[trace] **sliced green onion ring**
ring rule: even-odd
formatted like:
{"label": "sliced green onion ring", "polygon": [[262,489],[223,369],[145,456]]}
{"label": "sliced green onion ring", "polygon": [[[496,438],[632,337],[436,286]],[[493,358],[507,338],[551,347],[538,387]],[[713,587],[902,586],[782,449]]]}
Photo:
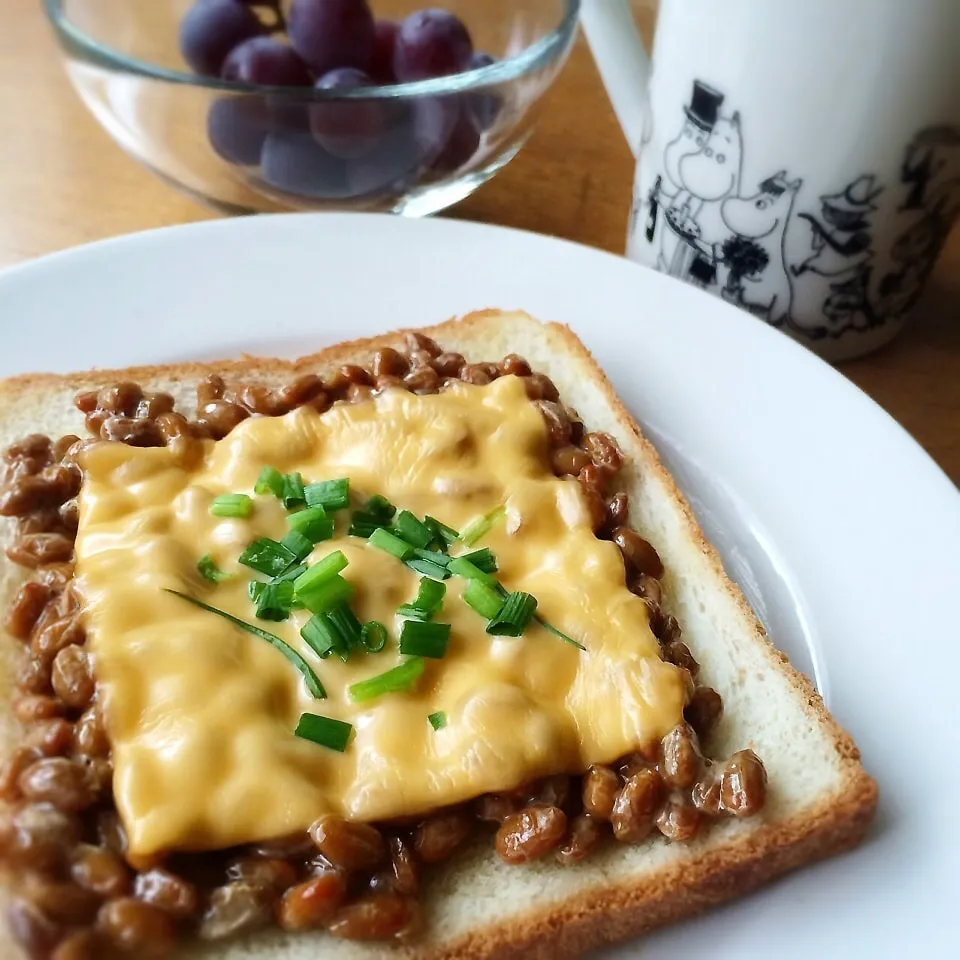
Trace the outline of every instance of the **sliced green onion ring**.
{"label": "sliced green onion ring", "polygon": [[432,714],[428,715],[427,720],[435,731],[438,731],[447,725],[447,718],[446,713],[442,711],[439,711]]}
{"label": "sliced green onion ring", "polygon": [[488,624],[486,630],[488,634],[498,636],[517,637],[521,636],[535,613],[537,606],[537,600],[531,594],[522,592],[513,592],[508,595],[499,612]]}
{"label": "sliced green onion ring", "polygon": [[222,582],[231,579],[231,575],[220,570],[212,558],[210,554],[205,554],[197,563],[197,568],[198,572],[204,579],[214,583]]}
{"label": "sliced green onion ring", "polygon": [[259,495],[271,494],[279,499],[282,498],[284,490],[284,476],[280,471],[271,466],[264,466],[258,479],[254,487],[254,492]]}
{"label": "sliced green onion ring", "polygon": [[489,533],[491,529],[506,516],[506,507],[502,505],[484,515],[476,518],[469,522],[460,535],[460,541],[467,546],[472,546]]}
{"label": "sliced green onion ring", "polygon": [[330,512],[334,512],[346,508],[349,504],[349,478],[339,478],[310,484],[304,487],[305,499],[308,507],[321,507]]}
{"label": "sliced green onion ring", "polygon": [[240,493],[230,493],[216,496],[211,503],[210,510],[211,515],[222,518],[245,518],[249,517],[253,507],[253,501],[248,495]]}
{"label": "sliced green onion ring", "polygon": [[377,653],[384,649],[388,638],[388,633],[386,627],[381,623],[377,621],[370,621],[363,624],[360,635],[360,645],[366,649],[369,653]]}
{"label": "sliced green onion ring", "polygon": [[451,624],[422,622],[415,620],[406,620],[403,625],[400,638],[400,653],[435,659],[441,659],[446,655],[451,629]]}
{"label": "sliced green onion ring", "polygon": [[266,575],[273,577],[279,576],[295,563],[296,559],[293,553],[280,543],[270,538],[263,537],[253,541],[240,555],[239,563]]}

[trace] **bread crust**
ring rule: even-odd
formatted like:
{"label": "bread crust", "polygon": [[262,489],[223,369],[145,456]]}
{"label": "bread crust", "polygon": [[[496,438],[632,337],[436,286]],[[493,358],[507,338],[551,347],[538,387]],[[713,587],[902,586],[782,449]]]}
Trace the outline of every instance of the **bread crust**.
{"label": "bread crust", "polygon": [[[574,359],[601,392],[637,469],[660,482],[690,544],[700,553],[710,573],[711,587],[724,595],[736,609],[745,636],[771,669],[786,678],[806,720],[824,732],[833,746],[840,787],[787,818],[760,822],[755,828],[705,844],[694,856],[677,860],[628,880],[596,883],[558,902],[535,907],[441,942],[430,936],[423,942],[388,951],[390,956],[423,960],[555,960],[576,957],[600,944],[622,940],[739,896],[795,868],[851,848],[864,838],[877,804],[877,784],[863,769],[854,739],[835,722],[812,684],[773,646],[738,586],[730,580],[715,549],[707,542],[690,505],[589,351],[568,327],[552,323],[543,324],[524,314],[509,314],[510,324],[535,324],[554,350]],[[362,362],[379,347],[399,345],[408,332],[423,333],[441,343],[470,341],[482,345],[493,325],[504,324],[506,314],[486,309],[430,327],[344,342],[293,361],[247,357],[215,363],[184,363],[92,371],[64,376],[28,373],[0,382],[0,441],[5,445],[15,439],[8,428],[9,412],[18,423],[38,396],[69,394],[120,380],[133,380],[150,389],[186,387],[215,371],[227,377],[279,382],[304,372],[328,372],[345,363]],[[293,954],[269,937],[252,942],[242,956],[280,958]],[[338,956],[337,942],[322,935],[301,935],[315,945],[324,944],[325,955]],[[189,955],[213,959],[228,948],[207,946],[188,950]],[[350,958],[383,956],[387,951],[380,947],[349,951]],[[0,752],[7,753],[9,737],[0,728]],[[17,642],[3,635],[0,644],[9,648]],[[10,713],[9,704],[0,704],[0,712]],[[2,661],[11,662],[8,649]]]}

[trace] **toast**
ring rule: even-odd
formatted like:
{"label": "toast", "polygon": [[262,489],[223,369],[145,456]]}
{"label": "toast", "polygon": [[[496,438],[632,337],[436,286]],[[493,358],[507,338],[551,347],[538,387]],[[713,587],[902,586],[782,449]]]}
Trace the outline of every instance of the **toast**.
{"label": "toast", "polygon": [[[485,311],[419,331],[474,361],[517,353],[556,383],[562,400],[576,409],[589,429],[607,432],[617,440],[626,458],[621,478],[630,499],[630,524],[656,548],[664,564],[664,608],[679,619],[685,640],[701,666],[701,679],[721,693],[725,711],[711,742],[713,755],[725,756],[748,745],[763,759],[769,778],[767,806],[756,818],[719,820],[686,843],[669,843],[657,835],[636,845],[610,844],[573,867],[561,868],[546,860],[519,867],[502,864],[488,839],[473,844],[430,874],[422,896],[426,915],[425,934],[412,943],[392,948],[333,939],[325,934],[289,934],[273,930],[216,945],[193,943],[177,956],[230,960],[298,960],[316,956],[353,960],[390,956],[403,960],[461,960],[576,957],[599,944],[623,940],[747,892],[785,872],[852,847],[864,837],[876,805],[877,787],[861,767],[855,742],[832,719],[811,683],[771,644],[737,586],[726,575],[717,553],[705,540],[690,507],[587,350],[567,328],[539,322],[523,314]],[[376,348],[401,343],[403,331],[332,347],[293,362],[252,358],[215,364],[182,364],[61,376],[25,375],[0,383],[0,448],[29,433],[83,434],[82,417],[71,403],[77,391],[124,379],[173,394],[183,412],[192,411],[195,382],[213,372],[275,385],[303,372],[329,373],[345,362],[365,363]],[[21,643],[0,635],[0,758],[15,746],[21,731],[11,711],[12,678],[23,655]],[[0,592],[6,606],[23,578],[22,570],[5,559],[0,562]],[[17,955],[6,930],[0,932],[0,954]],[[2,524],[3,547],[10,542],[13,523]]]}

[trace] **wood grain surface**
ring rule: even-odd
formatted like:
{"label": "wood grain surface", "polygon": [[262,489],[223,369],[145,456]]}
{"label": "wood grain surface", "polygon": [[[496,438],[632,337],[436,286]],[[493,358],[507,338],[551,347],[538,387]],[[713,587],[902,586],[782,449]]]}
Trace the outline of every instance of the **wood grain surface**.
{"label": "wood grain surface", "polygon": [[[71,88],[38,0],[5,0],[0,51],[0,267],[71,246],[134,231],[213,218],[217,214],[180,195],[128,158],[89,114]],[[562,75],[546,98],[539,127],[528,145],[507,169],[448,215],[528,229],[623,253],[634,162],[623,139],[584,41],[580,38]],[[906,332],[892,344],[872,356],[840,365],[841,371],[874,398],[922,444],[955,482],[960,482],[960,231],[954,231],[926,294]],[[649,32],[653,12],[646,10],[644,27]]]}

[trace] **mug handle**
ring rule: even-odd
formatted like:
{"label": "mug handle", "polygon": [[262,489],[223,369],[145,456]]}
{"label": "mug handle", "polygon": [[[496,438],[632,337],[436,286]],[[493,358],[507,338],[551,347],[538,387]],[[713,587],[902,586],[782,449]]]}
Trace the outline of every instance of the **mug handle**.
{"label": "mug handle", "polygon": [[582,0],[581,23],[621,127],[634,154],[638,156],[644,137],[647,110],[646,91],[651,72],[651,60],[645,49],[630,6],[630,0]]}

